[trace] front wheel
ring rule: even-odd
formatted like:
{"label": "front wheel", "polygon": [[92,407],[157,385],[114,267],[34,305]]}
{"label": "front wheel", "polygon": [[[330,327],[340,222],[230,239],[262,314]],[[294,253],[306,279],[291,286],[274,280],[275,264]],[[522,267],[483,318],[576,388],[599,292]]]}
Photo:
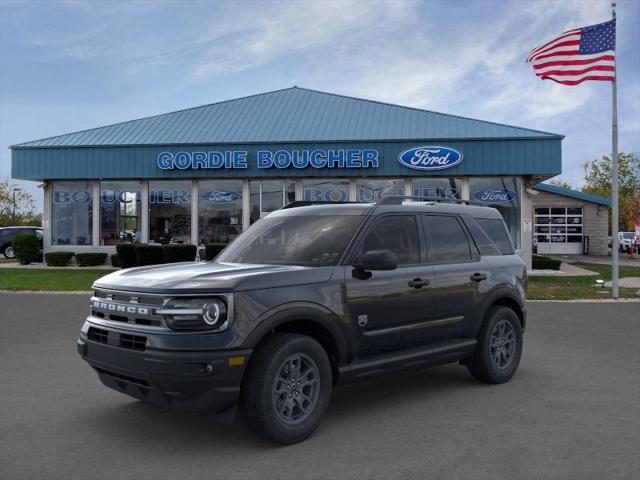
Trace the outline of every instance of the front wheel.
{"label": "front wheel", "polygon": [[283,333],[270,336],[259,345],[251,358],[251,362],[242,386],[240,402],[240,411],[248,426],[263,438],[282,444],[291,444],[299,442],[309,437],[319,425],[325,414],[329,404],[332,386],[331,364],[323,347],[312,338],[295,334]]}
{"label": "front wheel", "polygon": [[476,351],[468,366],[470,373],[476,378],[485,382],[497,384],[506,382],[513,376],[518,367],[521,358],[523,341],[522,334],[522,327],[518,315],[511,309],[507,307],[492,307],[487,313],[478,338],[478,343]]}
{"label": "front wheel", "polygon": [[3,253],[6,259],[14,259],[15,257],[15,253],[13,248],[12,245],[8,245],[4,250]]}

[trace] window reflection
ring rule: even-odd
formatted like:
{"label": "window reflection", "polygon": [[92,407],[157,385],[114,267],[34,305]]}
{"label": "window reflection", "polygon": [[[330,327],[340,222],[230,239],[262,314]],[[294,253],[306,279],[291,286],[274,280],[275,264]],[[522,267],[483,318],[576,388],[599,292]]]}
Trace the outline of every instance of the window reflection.
{"label": "window reflection", "polygon": [[101,245],[114,245],[122,243],[140,242],[140,182],[125,181],[127,182],[102,182],[100,193],[101,239]]}

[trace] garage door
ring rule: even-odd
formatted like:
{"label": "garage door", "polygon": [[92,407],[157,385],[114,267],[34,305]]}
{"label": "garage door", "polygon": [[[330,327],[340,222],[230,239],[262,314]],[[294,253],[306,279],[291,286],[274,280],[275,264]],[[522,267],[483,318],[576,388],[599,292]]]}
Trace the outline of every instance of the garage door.
{"label": "garage door", "polygon": [[547,253],[564,254],[581,254],[583,241],[583,214],[582,207],[555,207],[535,207],[534,223],[535,233],[538,246],[538,253],[543,254]]}

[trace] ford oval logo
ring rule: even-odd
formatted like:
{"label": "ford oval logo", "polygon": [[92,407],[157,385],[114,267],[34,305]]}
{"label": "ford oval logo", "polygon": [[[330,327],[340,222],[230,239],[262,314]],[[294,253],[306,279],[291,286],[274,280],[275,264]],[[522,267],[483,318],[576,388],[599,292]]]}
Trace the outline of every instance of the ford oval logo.
{"label": "ford oval logo", "polygon": [[409,149],[401,153],[398,158],[399,162],[405,166],[413,169],[422,170],[437,170],[451,168],[461,163],[463,159],[463,155],[459,152],[451,148],[438,146],[421,146]]}
{"label": "ford oval logo", "polygon": [[513,191],[506,189],[495,188],[495,189],[488,188],[486,189],[482,189],[477,191],[473,193],[473,198],[477,201],[485,203],[507,203],[512,201],[517,198],[517,193]]}
{"label": "ford oval logo", "polygon": [[236,192],[214,191],[209,191],[204,193],[200,196],[205,202],[212,203],[230,203],[240,199],[240,195]]}

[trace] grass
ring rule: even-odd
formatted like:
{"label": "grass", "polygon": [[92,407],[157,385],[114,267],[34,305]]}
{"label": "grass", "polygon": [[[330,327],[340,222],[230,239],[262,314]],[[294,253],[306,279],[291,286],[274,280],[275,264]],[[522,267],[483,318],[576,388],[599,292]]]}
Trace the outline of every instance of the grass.
{"label": "grass", "polygon": [[[600,273],[598,276],[533,276],[529,277],[528,292],[528,300],[562,300],[579,299],[610,298],[610,288],[594,287],[596,279],[611,280],[611,267],[607,265],[584,263],[576,263],[575,266]],[[640,267],[634,267],[620,266],[620,277],[640,277]],[[620,288],[620,298],[636,298],[637,289],[631,288]]]}
{"label": "grass", "polygon": [[52,269],[25,269],[2,268],[0,271],[0,290],[11,290],[15,291],[24,290],[53,291],[90,291],[92,283],[97,279],[113,271],[109,269],[67,269],[61,268],[60,270]]}

